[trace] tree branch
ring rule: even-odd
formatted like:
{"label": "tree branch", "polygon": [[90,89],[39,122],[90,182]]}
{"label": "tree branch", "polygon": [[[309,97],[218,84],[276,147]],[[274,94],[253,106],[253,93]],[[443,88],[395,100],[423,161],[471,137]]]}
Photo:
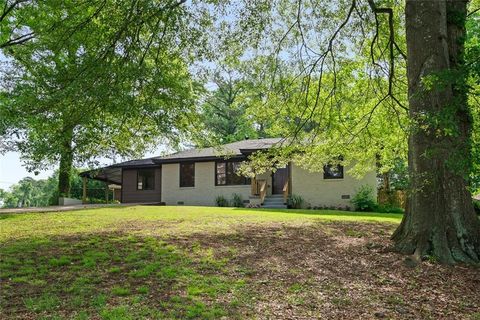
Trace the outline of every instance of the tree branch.
{"label": "tree branch", "polygon": [[395,60],[394,49],[397,49],[404,59],[407,56],[402,52],[398,46],[395,41],[394,25],[393,14],[393,8],[381,8],[377,7],[373,0],[368,0],[368,4],[375,15],[376,25],[376,33],[372,41],[371,46],[371,52],[370,52],[373,64],[379,66],[375,61],[374,54],[374,48],[375,42],[378,37],[379,26],[378,15],[381,14],[388,14],[389,34],[389,40],[388,44],[389,54],[389,61],[388,84],[388,93],[387,95],[391,97],[395,103],[408,112],[408,108],[403,105],[395,96],[393,92],[393,84],[395,76]]}
{"label": "tree branch", "polygon": [[0,49],[2,49],[10,46],[23,44],[24,43],[34,38],[35,36],[36,35],[32,32],[27,34],[26,34],[13,39],[9,39],[9,40],[1,44],[0,45]]}
{"label": "tree branch", "polygon": [[[311,80],[311,75],[320,62],[320,74],[318,82],[318,86],[315,98],[315,103],[311,111],[309,116],[299,125],[297,127],[294,132],[292,141],[295,140],[299,133],[311,119],[316,110],[318,106],[320,97],[320,93],[323,81],[323,70],[325,62],[329,54],[334,58],[333,51],[333,44],[337,36],[349,21],[355,9],[356,5],[356,0],[353,0],[350,7],[346,17],[345,18],[332,35],[329,40],[327,48],[316,60],[311,67],[308,75],[306,81],[305,106],[299,119],[303,119],[307,111],[308,107],[308,101],[309,91]],[[329,98],[334,93],[335,89],[335,80],[334,85],[329,94]]]}
{"label": "tree branch", "polygon": [[467,14],[467,18],[479,11],[480,11],[480,8],[478,8],[473,10]]}
{"label": "tree branch", "polygon": [[2,22],[6,17],[14,8],[20,4],[29,1],[27,0],[17,0],[9,6],[8,5],[8,1],[5,2],[5,4],[3,12],[1,16],[0,17],[0,22]]}

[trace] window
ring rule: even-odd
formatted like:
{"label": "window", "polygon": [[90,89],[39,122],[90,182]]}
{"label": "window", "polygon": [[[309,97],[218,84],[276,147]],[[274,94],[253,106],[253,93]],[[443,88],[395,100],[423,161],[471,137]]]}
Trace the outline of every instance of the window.
{"label": "window", "polygon": [[344,177],[344,167],[341,165],[325,165],[323,169],[324,171],[324,179],[343,179]]}
{"label": "window", "polygon": [[155,179],[155,169],[141,169],[137,170],[137,190],[154,190],[155,186],[154,187]]}
{"label": "window", "polygon": [[250,179],[240,175],[237,173],[241,165],[241,162],[235,161],[226,161],[224,162],[216,162],[216,167],[215,174],[216,172],[215,183],[217,185],[246,185],[250,184]]}
{"label": "window", "polygon": [[194,187],[195,183],[195,163],[191,162],[192,163],[180,163],[180,187]]}

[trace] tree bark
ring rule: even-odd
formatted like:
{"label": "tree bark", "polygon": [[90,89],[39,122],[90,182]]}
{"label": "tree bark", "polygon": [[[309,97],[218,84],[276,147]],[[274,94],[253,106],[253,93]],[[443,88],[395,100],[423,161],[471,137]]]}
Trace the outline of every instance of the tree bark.
{"label": "tree bark", "polygon": [[442,263],[452,264],[457,262],[478,263],[480,255],[480,224],[473,208],[471,195],[467,189],[467,178],[469,173],[471,120],[467,103],[467,93],[462,72],[467,1],[459,0],[406,0],[406,29],[408,56],[407,70],[409,93],[409,115],[415,125],[409,137],[409,171],[411,182],[411,190],[407,202],[407,209],[401,224],[392,236],[397,250],[402,253],[413,254],[418,259],[428,255],[432,256]]}
{"label": "tree bark", "polygon": [[60,197],[70,197],[71,181],[71,176],[73,161],[73,150],[72,146],[73,134],[73,128],[65,127],[63,131],[63,139],[61,148],[60,159],[59,172],[58,191]]}

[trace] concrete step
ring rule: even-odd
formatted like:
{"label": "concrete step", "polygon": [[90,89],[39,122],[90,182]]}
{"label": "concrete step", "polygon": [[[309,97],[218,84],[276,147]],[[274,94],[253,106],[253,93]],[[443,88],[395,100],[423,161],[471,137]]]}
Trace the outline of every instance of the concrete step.
{"label": "concrete step", "polygon": [[284,205],[286,204],[282,202],[284,201],[280,202],[270,202],[266,201],[262,204],[265,205]]}
{"label": "concrete step", "polygon": [[287,209],[287,206],[282,204],[265,204],[265,202],[262,206],[262,208],[266,208],[279,209]]}
{"label": "concrete step", "polygon": [[273,194],[275,195],[270,195],[266,197],[262,206],[264,208],[287,209],[286,208],[288,207],[284,204],[284,199],[282,194]]}
{"label": "concrete step", "polygon": [[283,198],[283,194],[271,194],[273,195],[269,195],[265,198]]}
{"label": "concrete step", "polygon": [[270,199],[266,198],[264,201],[264,202],[279,203],[283,203],[283,198],[279,199]]}

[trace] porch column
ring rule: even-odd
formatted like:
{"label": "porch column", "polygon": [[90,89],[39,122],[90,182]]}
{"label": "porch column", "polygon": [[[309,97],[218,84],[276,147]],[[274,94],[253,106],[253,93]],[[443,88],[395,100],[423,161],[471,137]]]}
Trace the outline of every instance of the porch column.
{"label": "porch column", "polygon": [[109,191],[108,182],[105,182],[105,198],[107,204],[109,200]]}
{"label": "porch column", "polygon": [[258,195],[257,184],[256,177],[255,177],[251,179],[251,194],[252,196],[257,195]]}
{"label": "porch column", "polygon": [[288,194],[289,196],[292,195],[292,189],[293,185],[292,180],[292,162],[290,161],[288,165],[288,181],[289,185]]}
{"label": "porch column", "polygon": [[87,200],[87,177],[85,176],[83,176],[83,185],[82,202],[84,204],[86,204]]}

